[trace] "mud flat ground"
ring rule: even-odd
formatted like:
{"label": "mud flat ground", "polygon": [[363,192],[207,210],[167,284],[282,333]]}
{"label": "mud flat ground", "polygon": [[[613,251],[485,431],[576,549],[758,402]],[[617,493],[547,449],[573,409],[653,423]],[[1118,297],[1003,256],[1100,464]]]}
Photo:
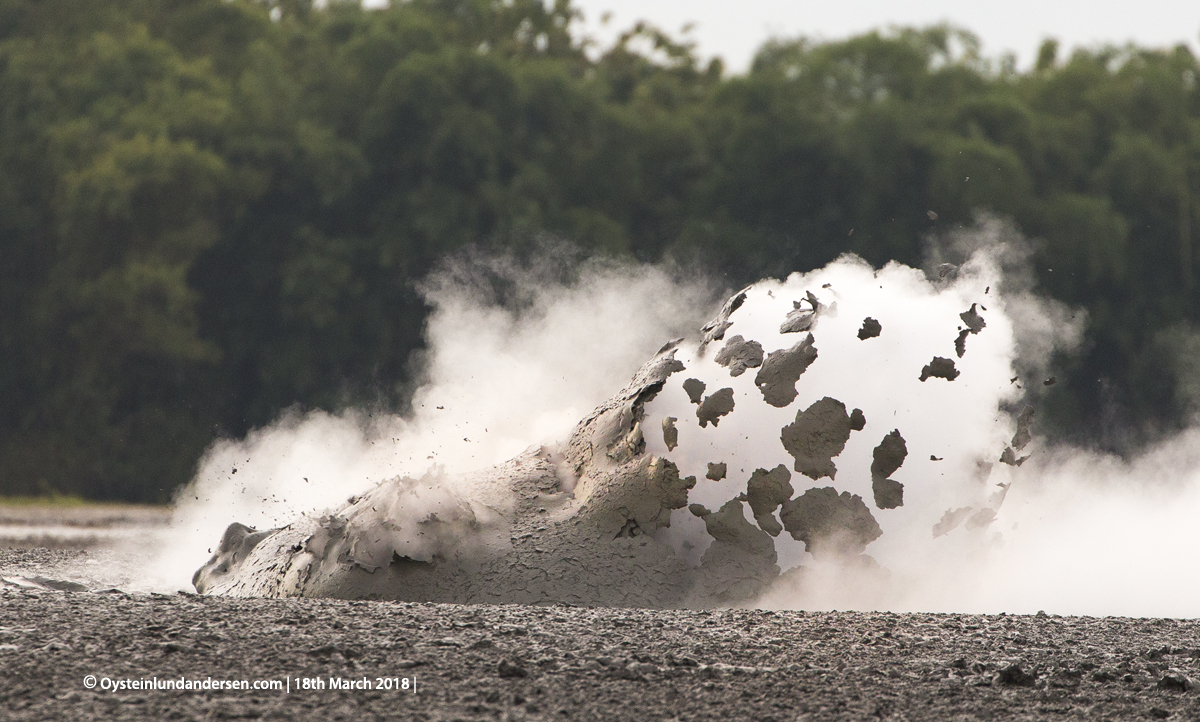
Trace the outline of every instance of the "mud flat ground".
{"label": "mud flat ground", "polygon": [[[1200,630],[1193,620],[829,612],[663,611],[545,606],[466,606],[365,601],[229,599],[182,594],[138,594],[99,588],[77,570],[106,567],[115,560],[106,552],[41,550],[0,550],[0,636],[0,718],[7,720],[178,719],[648,720],[983,720],[1200,719]],[[276,681],[287,690],[103,690],[108,680],[169,679]],[[333,680],[365,680],[373,689],[332,689]],[[79,581],[75,592],[41,588],[72,576]],[[323,680],[324,689],[304,689],[305,680]],[[97,677],[95,689],[84,686],[88,674]]]}
{"label": "mud flat ground", "polygon": [[170,518],[170,508],[163,506],[88,504],[73,506],[8,505],[0,504],[0,549],[50,548],[55,549],[104,549],[118,547],[130,542],[144,542],[154,531],[166,527]]}

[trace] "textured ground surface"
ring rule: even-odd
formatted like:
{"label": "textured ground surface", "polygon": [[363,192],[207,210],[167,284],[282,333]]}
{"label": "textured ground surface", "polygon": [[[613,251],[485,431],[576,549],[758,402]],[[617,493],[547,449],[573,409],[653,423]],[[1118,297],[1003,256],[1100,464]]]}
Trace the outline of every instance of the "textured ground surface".
{"label": "textured ground surface", "polygon": [[[1157,619],[1108,619],[1019,616],[589,609],[563,606],[471,606],[292,599],[264,600],[96,591],[49,591],[0,583],[0,717],[6,720],[91,719],[364,719],[490,720],[505,719],[671,720],[976,719],[1200,719],[1200,691],[1185,690],[1200,673],[1200,622]],[[187,679],[288,680],[292,691],[101,691],[102,679]],[[95,554],[38,550],[0,552],[0,578],[58,577]],[[416,680],[416,691],[329,690],[329,678],[375,681],[380,678]],[[297,689],[296,678],[324,679],[325,690]],[[87,674],[101,679],[94,690],[83,686]]]}

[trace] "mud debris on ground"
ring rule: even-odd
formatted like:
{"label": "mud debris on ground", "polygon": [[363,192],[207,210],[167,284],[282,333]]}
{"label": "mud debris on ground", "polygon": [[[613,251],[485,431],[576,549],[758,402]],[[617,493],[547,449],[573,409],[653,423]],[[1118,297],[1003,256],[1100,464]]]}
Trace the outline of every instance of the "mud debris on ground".
{"label": "mud debris on ground", "polygon": [[[301,599],[265,600],[109,591],[69,592],[0,587],[0,709],[5,720],[328,719],[497,720],[775,720],[1075,720],[1196,719],[1200,714],[1200,621],[1027,615],[914,614],[737,610],[690,611],[514,605],[496,606]],[[293,681],[292,690],[229,690],[217,692],[88,689],[85,676],[118,680],[198,678]],[[91,552],[0,551],[0,576],[51,576],[96,554]],[[416,690],[328,690],[329,679],[366,680],[374,686],[378,679],[416,679]],[[296,689],[299,679],[326,680],[326,690]]]}

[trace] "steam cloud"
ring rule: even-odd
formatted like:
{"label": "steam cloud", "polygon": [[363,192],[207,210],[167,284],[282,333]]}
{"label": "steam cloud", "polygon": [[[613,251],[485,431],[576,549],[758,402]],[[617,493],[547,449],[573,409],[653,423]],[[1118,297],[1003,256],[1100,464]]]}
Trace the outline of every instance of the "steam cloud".
{"label": "steam cloud", "polygon": [[[785,532],[773,538],[784,573],[757,603],[774,608],[853,609],[1191,616],[1200,615],[1200,584],[1188,570],[1200,547],[1194,523],[1200,508],[1200,430],[1189,430],[1126,461],[1076,448],[1047,448],[1036,439],[1021,453],[1033,455],[1019,467],[995,463],[1018,428],[1009,413],[1029,398],[1012,377],[1032,379],[1043,373],[1053,353],[1079,342],[1083,318],[1033,293],[1020,238],[991,220],[932,249],[929,274],[894,263],[877,270],[850,256],[814,272],[756,284],[748,293],[755,298],[726,339],[686,341],[677,356],[686,366],[646,408],[647,449],[699,479],[688,500],[714,509],[746,489],[753,471],[798,463],[780,443],[780,430],[825,396],[860,410],[866,422],[833,458],[837,478],[815,481],[793,472],[795,494],[826,484],[865,498],[884,533],[864,550],[878,565],[814,557]],[[580,418],[618,389],[664,341],[691,333],[710,317],[716,296],[711,282],[682,280],[660,267],[586,263],[567,279],[550,282],[548,268],[524,269],[509,259],[473,260],[431,277],[424,290],[434,310],[427,329],[426,382],[416,391],[410,417],[353,410],[338,415],[294,412],[239,441],[220,441],[206,454],[195,480],[177,501],[174,522],[148,583],[152,588],[183,589],[231,520],[269,528],[332,508],[374,484],[401,474],[419,476],[433,467],[453,475],[504,461],[532,445],[561,442]],[[800,397],[778,409],[755,380],[773,352],[803,341],[804,331],[780,333],[780,323],[808,291],[822,332],[817,358],[794,385]],[[903,485],[903,506],[875,508],[872,467],[861,464],[893,429],[901,432],[908,458],[889,478]],[[700,516],[680,508],[662,536],[694,565],[711,539]],[[713,402],[702,430],[687,379],[700,370],[723,375],[735,405],[725,412],[723,398]],[[962,377],[897,383],[889,368],[927,365],[936,347]],[[931,529],[955,509],[990,505],[996,516],[935,537]],[[965,337],[965,353],[956,357],[953,330],[974,303],[987,328]],[[510,291],[501,299],[479,282],[480,273],[502,279]],[[856,334],[868,316],[882,328],[878,336]],[[761,345],[759,351],[732,343],[734,333]],[[971,259],[939,274],[937,263]]]}

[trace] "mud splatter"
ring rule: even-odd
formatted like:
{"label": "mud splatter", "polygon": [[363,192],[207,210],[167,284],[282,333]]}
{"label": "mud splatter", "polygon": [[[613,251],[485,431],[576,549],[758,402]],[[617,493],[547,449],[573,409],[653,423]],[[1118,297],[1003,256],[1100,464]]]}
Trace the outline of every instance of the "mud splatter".
{"label": "mud splatter", "polygon": [[960,316],[968,331],[973,334],[978,334],[982,329],[986,327],[986,322],[976,311],[977,304],[973,303],[969,310],[960,314]]}
{"label": "mud splatter", "polygon": [[870,317],[864,318],[862,326],[857,334],[858,339],[863,340],[878,337],[881,333],[881,323],[875,319]]}
{"label": "mud splatter", "polygon": [[718,315],[701,329],[702,341],[697,351],[697,356],[702,357],[708,344],[714,341],[723,339],[725,333],[732,325],[728,318],[745,302],[749,286],[727,300]]}
{"label": "mud splatter", "polygon": [[943,378],[951,382],[958,377],[960,373],[956,368],[953,360],[941,357],[934,357],[930,363],[923,367],[919,380],[923,382],[932,377]]}
{"label": "mud splatter", "polygon": [[844,404],[836,399],[824,397],[806,409],[798,412],[795,421],[781,429],[781,441],[785,449],[795,460],[795,470],[814,480],[825,477],[835,479],[837,469],[831,458],[840,454],[849,438],[852,426]]}
{"label": "mud splatter", "polygon": [[738,377],[749,368],[757,368],[762,366],[764,355],[762,346],[756,341],[745,341],[741,335],[735,335],[727,340],[725,345],[715,357],[715,361],[720,365],[729,368],[731,377]]}
{"label": "mud splatter", "polygon": [[1002,463],[1016,467],[1020,466],[1031,457],[1029,455],[1018,457],[1013,448],[1010,446],[1005,448],[999,460]]}
{"label": "mud splatter", "polygon": [[667,447],[668,451],[672,451],[678,446],[678,430],[675,425],[677,418],[668,416],[662,420],[662,429],[664,442]]}
{"label": "mud splatter", "polygon": [[974,509],[970,506],[946,511],[943,515],[939,522],[932,527],[932,534],[933,538],[937,538],[951,532],[965,521]]}
{"label": "mud splatter", "polygon": [[783,527],[775,518],[774,511],[793,496],[794,490],[790,482],[791,472],[782,464],[769,471],[761,468],[754,470],[748,482],[745,497],[760,528],[772,536],[777,536],[783,531]]}
{"label": "mud splatter", "polygon": [[958,358],[962,358],[965,353],[965,344],[967,336],[971,333],[969,329],[962,329],[957,337],[955,341],[955,348]]}
{"label": "mud splatter", "polygon": [[882,531],[861,497],[847,492],[838,493],[833,487],[810,488],[802,496],[784,503],[780,514],[784,527],[795,539],[804,542],[806,549],[818,559],[828,559],[862,554],[867,545],[882,535]]}
{"label": "mud splatter", "polygon": [[1011,443],[1013,449],[1020,451],[1030,442],[1032,438],[1030,429],[1035,415],[1035,411],[1034,407],[1027,405],[1023,409],[1019,415],[1017,421],[1017,430],[1012,438]]}
{"label": "mud splatter", "polygon": [[697,409],[697,415],[701,427],[706,429],[708,422],[712,423],[714,427],[718,426],[720,417],[727,415],[733,410],[735,405],[733,397],[734,393],[732,388],[723,388],[705,398]]}
{"label": "mud splatter", "polygon": [[903,506],[903,484],[888,477],[901,467],[908,453],[905,441],[898,430],[892,430],[873,451],[873,460],[871,466],[872,490],[876,506],[880,509],[891,509]]}
{"label": "mud splatter", "polygon": [[817,357],[818,353],[814,346],[813,334],[809,333],[807,337],[790,348],[771,352],[763,363],[755,378],[755,383],[762,393],[765,402],[778,408],[787,407],[797,396],[795,385],[799,378]]}

